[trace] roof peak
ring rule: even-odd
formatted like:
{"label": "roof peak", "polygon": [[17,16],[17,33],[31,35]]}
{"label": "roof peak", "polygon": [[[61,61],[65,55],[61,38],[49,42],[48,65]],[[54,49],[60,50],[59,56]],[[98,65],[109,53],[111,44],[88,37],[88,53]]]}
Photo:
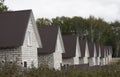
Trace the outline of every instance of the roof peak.
{"label": "roof peak", "polygon": [[32,10],[33,9],[28,9],[26,10],[19,10],[13,11],[9,10],[11,11],[0,12],[0,14],[6,13],[10,13],[21,12],[31,12]]}

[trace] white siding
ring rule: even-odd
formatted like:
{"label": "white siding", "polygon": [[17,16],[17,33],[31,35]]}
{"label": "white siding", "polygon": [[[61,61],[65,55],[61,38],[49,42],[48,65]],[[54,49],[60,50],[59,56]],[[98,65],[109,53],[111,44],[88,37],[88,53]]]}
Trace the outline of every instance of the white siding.
{"label": "white siding", "polygon": [[81,54],[80,51],[79,40],[77,36],[76,50],[75,57],[66,59],[63,59],[63,64],[67,64],[72,65],[81,63],[78,61],[80,61],[79,58]]}
{"label": "white siding", "polygon": [[97,57],[96,65],[100,65],[100,57]]}
{"label": "white siding", "polygon": [[67,59],[63,59],[63,65],[69,64],[70,65],[74,65],[74,58],[69,58]]}
{"label": "white siding", "polygon": [[56,38],[57,42],[56,40],[55,52],[54,52],[50,54],[42,55],[43,54],[39,55],[39,67],[42,63],[44,65],[48,65],[50,69],[51,68],[54,68],[58,70],[62,69],[61,68],[62,60],[62,54],[64,51],[64,47],[62,41],[60,29],[58,31],[57,40]]}
{"label": "white siding", "polygon": [[[31,65],[35,65],[33,66],[38,67],[38,58],[37,53],[38,43],[37,38],[35,33],[35,29],[32,27],[36,25],[33,25],[33,22],[31,20],[33,19],[30,18],[26,32],[23,45],[22,48],[22,62],[24,67],[24,63],[26,60],[27,64],[27,67],[31,67]],[[28,32],[30,32],[31,36],[32,37],[30,41],[31,41],[31,46],[28,45]]]}
{"label": "white siding", "polygon": [[92,66],[96,65],[97,64],[97,60],[96,47],[94,43],[94,52],[93,50],[94,53],[93,54],[94,56],[90,58],[89,59],[89,65]]}
{"label": "white siding", "polygon": [[86,42],[85,55],[85,57],[83,59],[85,64],[87,64],[88,63],[89,51],[88,47],[88,43]]}
{"label": "white siding", "polygon": [[105,60],[105,58],[101,58],[100,61],[100,65],[106,65]]}
{"label": "white siding", "polygon": [[54,67],[55,69],[59,69],[60,70],[61,69],[62,59],[62,53],[66,51],[64,51],[63,41],[62,41],[60,29],[59,29],[57,37],[57,41],[54,55]]}
{"label": "white siding", "polygon": [[3,49],[5,48],[0,49],[0,63],[2,63],[6,61],[9,62],[13,62],[11,63],[17,62],[18,65],[21,65],[22,64],[21,53],[21,47],[17,47],[17,48],[8,49],[10,48]]}
{"label": "white siding", "polygon": [[76,51],[74,59],[74,64],[79,64],[80,63],[79,60],[80,62],[79,58],[81,54],[80,52],[79,39],[77,36],[77,42],[76,47]]}
{"label": "white siding", "polygon": [[96,65],[96,58],[92,57],[93,58],[89,58],[89,66],[93,66]]}
{"label": "white siding", "polygon": [[101,61],[100,59],[101,55],[101,50],[99,45],[99,53],[98,51],[99,55],[97,57],[97,65],[100,65],[101,64],[100,60]]}

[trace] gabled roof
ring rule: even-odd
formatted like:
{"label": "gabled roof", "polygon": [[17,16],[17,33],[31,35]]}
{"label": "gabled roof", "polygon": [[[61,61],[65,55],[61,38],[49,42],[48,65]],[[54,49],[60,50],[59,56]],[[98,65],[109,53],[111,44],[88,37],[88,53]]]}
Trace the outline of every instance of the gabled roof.
{"label": "gabled roof", "polygon": [[57,42],[57,38],[59,27],[57,26],[45,26],[43,27],[38,27],[38,29],[41,39],[42,44],[42,48],[38,48],[38,54],[49,54],[55,52],[56,42]]}
{"label": "gabled roof", "polygon": [[88,44],[89,53],[90,57],[94,57],[94,43],[90,42]]}
{"label": "gabled roof", "polygon": [[96,48],[96,52],[98,58],[99,54],[100,56],[99,51],[100,45],[99,44],[95,44]]}
{"label": "gabled roof", "polygon": [[85,53],[86,45],[87,40],[81,40],[79,41],[80,47],[81,57],[85,57]]}
{"label": "gabled roof", "polygon": [[23,45],[23,43],[26,31],[28,24],[29,19],[32,11],[30,10],[24,10],[22,11],[12,11],[4,12],[0,13],[0,47],[15,47]]}
{"label": "gabled roof", "polygon": [[109,46],[105,46],[106,54],[107,57],[109,54]]}
{"label": "gabled roof", "polygon": [[111,55],[112,55],[112,46],[108,46],[108,50],[109,50],[108,54]]}
{"label": "gabled roof", "polygon": [[101,57],[105,57],[105,51],[106,53],[105,48],[105,46],[102,45],[100,46],[101,50]]}
{"label": "gabled roof", "polygon": [[77,37],[76,35],[64,35],[63,37],[63,41],[65,49],[65,53],[62,54],[63,59],[64,58],[68,58],[75,57],[76,51]]}

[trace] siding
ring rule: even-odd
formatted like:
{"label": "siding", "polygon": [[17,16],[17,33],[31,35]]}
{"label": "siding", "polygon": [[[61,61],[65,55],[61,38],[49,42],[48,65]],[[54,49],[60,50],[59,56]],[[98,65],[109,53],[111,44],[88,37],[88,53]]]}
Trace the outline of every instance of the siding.
{"label": "siding", "polygon": [[100,65],[106,65],[105,60],[105,58],[101,58],[100,61]]}
{"label": "siding", "polygon": [[86,45],[85,54],[85,58],[84,56],[83,61],[86,65],[88,63],[89,51],[88,47],[88,43],[86,41]]}
{"label": "siding", "polygon": [[57,41],[54,55],[54,68],[60,70],[61,69],[62,59],[62,53],[64,52],[64,48],[62,39],[60,29],[59,29],[57,37]]}
{"label": "siding", "polygon": [[[28,62],[27,63],[27,66],[30,67],[32,66],[30,65],[35,65],[33,66],[38,67],[38,60],[37,51],[38,45],[37,38],[35,33],[35,29],[32,27],[36,25],[33,25],[33,23],[31,19],[32,18],[30,18],[26,32],[24,42],[22,48],[22,62],[24,66],[24,61]],[[31,34],[30,38],[31,36],[31,46],[28,46],[28,32],[32,33]]]}
{"label": "siding", "polygon": [[[41,55],[43,54],[39,55],[39,59],[38,57],[39,61],[39,66],[41,66],[41,64],[46,65],[48,65],[49,68],[53,68],[59,70],[61,69],[62,59],[62,54],[64,51],[64,47],[62,41],[63,43],[61,36],[61,34],[60,29],[59,29],[56,40],[57,40],[55,50],[55,52],[51,54]],[[52,37],[52,36],[51,35],[51,37]],[[53,48],[53,50],[54,50],[54,49]]]}
{"label": "siding", "polygon": [[92,66],[96,65],[96,60],[94,59],[97,59],[93,57],[89,59],[89,66]]}
{"label": "siding", "polygon": [[69,58],[67,59],[63,59],[63,65],[69,64],[70,65],[74,65],[74,58]]}
{"label": "siding", "polygon": [[18,65],[21,65],[22,63],[21,51],[21,47],[19,47],[10,49],[9,48],[5,49],[1,48],[3,49],[0,49],[0,63],[2,63],[6,61],[9,62],[17,62]]}

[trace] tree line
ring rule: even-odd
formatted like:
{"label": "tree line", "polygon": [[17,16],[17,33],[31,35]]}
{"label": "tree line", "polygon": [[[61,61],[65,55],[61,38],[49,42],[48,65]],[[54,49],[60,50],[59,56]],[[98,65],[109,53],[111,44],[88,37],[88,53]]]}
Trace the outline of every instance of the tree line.
{"label": "tree line", "polygon": [[101,44],[109,46],[112,46],[113,48],[113,56],[120,56],[120,23],[119,21],[111,22],[107,22],[103,20],[105,19],[97,18],[93,17],[95,16],[91,16],[88,18],[84,18],[79,16],[75,16],[71,18],[70,17],[60,16],[62,17],[51,18],[53,19],[45,18],[39,18],[36,20],[36,24],[39,26],[60,26],[61,28],[62,33],[63,35],[68,34],[74,34],[79,36],[81,40],[86,39],[91,42],[95,42]]}

